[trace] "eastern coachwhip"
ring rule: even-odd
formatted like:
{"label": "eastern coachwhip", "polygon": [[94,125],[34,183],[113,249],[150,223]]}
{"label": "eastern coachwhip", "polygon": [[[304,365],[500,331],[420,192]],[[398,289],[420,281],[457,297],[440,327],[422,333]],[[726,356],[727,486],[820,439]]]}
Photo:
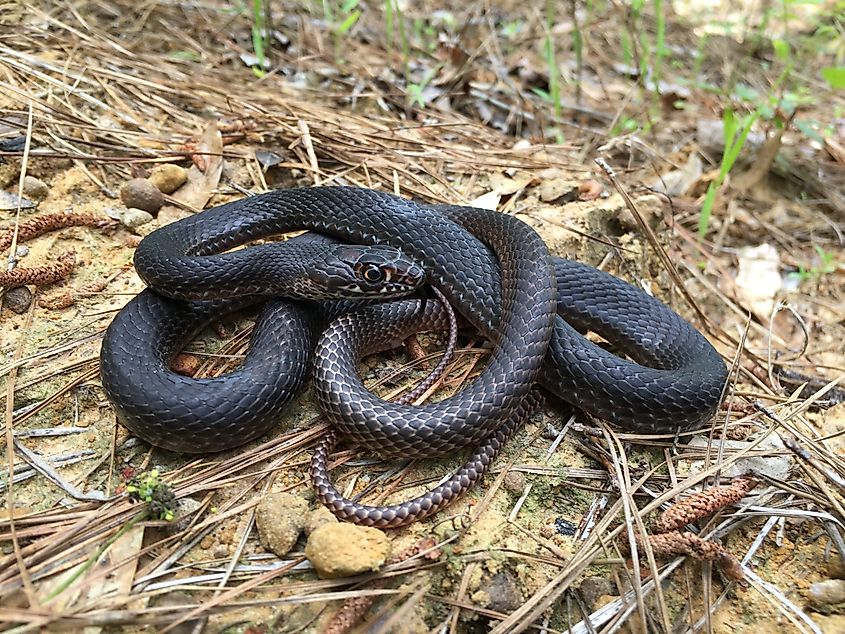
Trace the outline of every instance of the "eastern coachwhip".
{"label": "eastern coachwhip", "polygon": [[[614,277],[569,260],[551,258],[536,232],[512,216],[457,206],[425,205],[376,191],[355,188],[329,187],[275,191],[216,207],[156,230],[141,242],[134,260],[141,277],[160,293],[190,286],[215,289],[253,259],[252,248],[212,255],[251,240],[304,228],[352,243],[392,245],[423,265],[432,284],[441,289],[456,308],[496,344],[491,360],[480,377],[452,399],[416,408],[387,403],[359,390],[357,378],[336,363],[341,355],[356,356],[342,351],[352,333],[335,334],[321,354],[316,373],[320,401],[344,435],[385,455],[442,455],[492,436],[506,420],[524,415],[526,404],[536,399],[535,381],[582,410],[640,433],[666,433],[699,428],[717,409],[727,374],[722,358],[693,327],[657,300]],[[233,447],[253,436],[240,426],[214,422],[226,419],[226,403],[217,402],[211,419],[203,403],[194,415],[175,389],[168,393],[183,407],[190,429],[159,427],[142,436],[157,445],[155,435],[167,434],[170,448],[194,452],[218,449],[227,437]],[[131,418],[143,400],[142,376],[111,376],[126,348],[133,346],[124,331],[107,338],[102,354],[104,386],[124,419]],[[232,400],[261,409],[269,387],[262,382],[231,395]],[[621,351],[651,368],[618,357],[586,339],[579,331],[595,330]],[[230,290],[238,294],[267,292],[235,281]],[[363,335],[372,338],[379,326],[365,317],[361,324],[376,329]],[[392,304],[363,310],[373,318]],[[216,440],[207,445],[197,431]]]}

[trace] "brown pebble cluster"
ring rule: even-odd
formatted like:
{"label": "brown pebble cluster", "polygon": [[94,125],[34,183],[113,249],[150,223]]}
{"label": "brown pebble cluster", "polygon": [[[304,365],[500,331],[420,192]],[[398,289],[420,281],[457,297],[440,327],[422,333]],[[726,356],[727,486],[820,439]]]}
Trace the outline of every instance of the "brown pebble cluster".
{"label": "brown pebble cluster", "polygon": [[713,487],[688,497],[675,504],[664,512],[657,521],[655,527],[656,532],[663,533],[679,529],[741,499],[759,483],[754,477],[744,476],[734,480],[730,485]]}
{"label": "brown pebble cluster", "polygon": [[30,284],[41,286],[65,279],[69,276],[75,265],[75,254],[72,250],[61,254],[55,262],[46,265],[28,268],[20,267],[10,271],[0,271],[0,287],[13,288]]}

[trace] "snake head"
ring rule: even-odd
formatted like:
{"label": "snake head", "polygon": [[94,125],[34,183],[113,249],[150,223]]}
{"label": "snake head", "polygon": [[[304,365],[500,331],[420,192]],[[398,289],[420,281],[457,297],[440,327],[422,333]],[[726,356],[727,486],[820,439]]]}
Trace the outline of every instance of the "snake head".
{"label": "snake head", "polygon": [[425,271],[421,265],[397,249],[386,246],[335,245],[325,257],[313,265],[308,274],[314,286],[326,288],[326,297],[341,299],[358,299],[368,297],[398,297],[410,294],[426,281]]}

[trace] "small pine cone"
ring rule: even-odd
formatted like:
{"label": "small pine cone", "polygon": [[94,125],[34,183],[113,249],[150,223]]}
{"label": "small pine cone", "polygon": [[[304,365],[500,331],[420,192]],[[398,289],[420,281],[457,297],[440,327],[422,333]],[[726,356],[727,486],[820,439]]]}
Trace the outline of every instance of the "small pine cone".
{"label": "small pine cone", "polygon": [[686,555],[698,560],[715,561],[720,565],[727,576],[733,580],[741,580],[744,576],[740,562],[720,545],[715,542],[705,540],[692,533],[676,531],[648,536],[649,543],[656,557],[664,557],[680,555]]}
{"label": "small pine cone", "polygon": [[741,499],[758,484],[757,480],[750,476],[744,476],[734,480],[730,485],[714,487],[690,496],[673,505],[660,516],[655,525],[655,532],[662,533],[678,529]]}
{"label": "small pine cone", "polygon": [[333,616],[324,629],[324,634],[344,634],[356,626],[364,616],[374,601],[374,597],[363,596],[347,599]]}
{"label": "small pine cone", "polygon": [[703,560],[717,560],[725,550],[715,542],[705,540],[690,532],[673,531],[664,533],[647,536],[655,556],[664,557],[678,555],[686,555]]}
{"label": "small pine cone", "polygon": [[7,272],[0,271],[0,287],[13,288],[31,284],[40,286],[50,284],[67,278],[75,265],[75,255],[72,250],[61,254],[55,262],[47,265],[28,268],[20,267]]}
{"label": "small pine cone", "polygon": [[[106,217],[87,213],[67,213],[57,212],[44,214],[29,219],[19,223],[17,241],[22,242],[56,229],[74,226],[92,226],[100,228],[104,228],[115,225],[115,222]],[[14,233],[12,229],[0,234],[0,252],[11,245]]]}

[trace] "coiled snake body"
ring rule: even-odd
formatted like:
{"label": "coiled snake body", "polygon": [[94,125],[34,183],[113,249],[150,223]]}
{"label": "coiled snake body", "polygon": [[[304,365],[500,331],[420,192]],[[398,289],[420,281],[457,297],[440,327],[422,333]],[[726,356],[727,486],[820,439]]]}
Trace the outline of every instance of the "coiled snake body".
{"label": "coiled snake body", "polygon": [[[452,399],[416,408],[386,403],[361,390],[345,365],[357,352],[343,352],[344,338],[354,333],[337,329],[323,344],[316,371],[319,399],[343,434],[386,455],[417,456],[441,455],[488,438],[508,420],[523,418],[537,398],[535,381],[580,409],[640,433],[669,433],[701,427],[717,409],[727,374],[720,356],[698,332],[666,306],[624,282],[585,265],[550,256],[536,232],[512,216],[463,207],[419,204],[389,194],[358,188],[330,187],[275,191],[213,208],[155,231],[140,243],[134,261],[141,277],[161,293],[184,286],[215,288],[230,282],[235,293],[262,293],[231,279],[253,257],[250,249],[212,255],[250,240],[298,229],[307,229],[352,243],[392,245],[423,265],[431,281],[469,321],[495,342],[492,359],[479,378]],[[227,402],[216,402],[210,417],[205,403],[187,403],[176,387],[158,386],[183,409],[179,421],[165,415],[166,424],[140,435],[155,445],[162,434],[171,449],[196,452],[220,449],[228,438],[232,447],[257,435],[227,417]],[[102,354],[104,387],[124,420],[133,418],[147,398],[140,375],[130,385],[128,371],[114,372],[133,345],[122,325],[107,335]],[[242,381],[231,394],[224,381],[216,388],[246,408],[264,408],[265,397],[287,380],[262,361],[279,353],[276,349],[256,356],[255,377],[264,376],[259,382]],[[614,346],[645,366],[620,358],[587,340],[579,331],[596,330]],[[354,327],[378,330],[389,304],[365,310]],[[308,318],[292,308],[293,313],[273,318],[300,330]],[[166,319],[153,310],[137,319],[152,319],[156,328]],[[183,339],[191,328],[186,327],[170,339]],[[149,358],[152,348],[138,353],[142,359]]]}

